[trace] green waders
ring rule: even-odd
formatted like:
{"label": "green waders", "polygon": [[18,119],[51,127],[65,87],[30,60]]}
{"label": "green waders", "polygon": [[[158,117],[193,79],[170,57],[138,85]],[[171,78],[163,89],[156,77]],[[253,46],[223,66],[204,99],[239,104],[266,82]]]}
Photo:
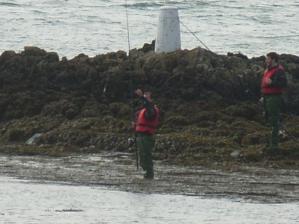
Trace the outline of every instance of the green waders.
{"label": "green waders", "polygon": [[155,143],[154,138],[152,135],[140,133],[137,133],[136,137],[137,145],[139,152],[140,160],[140,164],[141,166],[146,172],[144,176],[145,178],[152,179],[154,178],[153,163],[152,157],[152,153],[154,146]]}
{"label": "green waders", "polygon": [[282,96],[280,95],[268,95],[264,96],[265,109],[267,121],[270,126],[272,129],[271,137],[270,142],[270,150],[274,152],[278,150],[278,143],[279,135],[278,137],[279,132],[280,118],[280,114],[282,103]]}

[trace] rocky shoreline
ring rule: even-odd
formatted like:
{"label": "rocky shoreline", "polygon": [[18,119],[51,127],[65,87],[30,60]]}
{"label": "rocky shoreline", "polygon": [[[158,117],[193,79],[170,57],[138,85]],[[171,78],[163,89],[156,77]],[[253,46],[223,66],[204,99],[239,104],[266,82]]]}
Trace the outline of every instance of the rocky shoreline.
{"label": "rocky shoreline", "polygon": [[299,168],[299,143],[297,139],[299,132],[299,56],[282,54],[281,61],[287,72],[290,83],[286,98],[287,102],[283,117],[283,122],[287,132],[282,132],[281,139],[282,154],[272,157],[263,154],[263,149],[266,144],[270,130],[265,126],[261,106],[257,103],[260,95],[259,88],[260,79],[264,68],[264,56],[249,59],[241,54],[218,55],[200,48],[189,50],[182,50],[166,54],[153,54],[153,44],[145,44],[143,48],[131,50],[129,59],[122,51],[91,57],[81,54],[70,60],[66,58],[59,59],[57,53],[50,52],[34,47],[27,47],[21,52],[5,51],[0,57],[0,145],[0,152],[9,154],[61,156],[71,153],[92,153],[106,151],[114,151],[127,152],[134,149],[128,148],[127,139],[133,135],[130,127],[133,111],[138,105],[136,99],[131,98],[133,89],[138,88],[152,90],[155,101],[162,109],[162,122],[156,138],[157,142],[154,155],[156,159],[161,159],[177,164],[216,166],[229,169],[235,165],[253,165],[289,168]]}

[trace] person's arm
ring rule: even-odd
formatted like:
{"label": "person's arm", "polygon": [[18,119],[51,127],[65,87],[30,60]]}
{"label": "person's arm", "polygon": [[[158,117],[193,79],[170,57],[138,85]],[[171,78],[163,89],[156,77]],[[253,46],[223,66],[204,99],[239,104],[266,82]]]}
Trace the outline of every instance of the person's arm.
{"label": "person's arm", "polygon": [[145,118],[148,120],[153,120],[156,116],[156,111],[153,104],[147,100],[144,96],[140,96],[140,98],[144,107],[146,108],[145,114]]}
{"label": "person's arm", "polygon": [[142,93],[144,92],[138,88],[136,91],[135,89],[135,94],[140,97],[141,102],[142,101],[143,106],[146,110],[145,113],[145,119],[150,120],[154,119],[156,116],[156,111],[152,102],[151,101],[151,96],[149,92]]}
{"label": "person's arm", "polygon": [[280,87],[282,88],[287,86],[287,81],[285,72],[281,69],[278,69],[275,73],[271,78],[271,84],[270,82],[269,86],[274,87]]}

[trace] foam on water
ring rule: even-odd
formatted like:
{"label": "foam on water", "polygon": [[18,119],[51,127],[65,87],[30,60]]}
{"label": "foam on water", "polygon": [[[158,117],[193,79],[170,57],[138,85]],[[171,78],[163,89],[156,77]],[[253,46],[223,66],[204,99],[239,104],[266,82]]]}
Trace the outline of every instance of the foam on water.
{"label": "foam on water", "polygon": [[[127,51],[127,39],[125,5],[125,0],[49,0],[0,0],[0,19],[2,23],[0,35],[0,52],[7,50],[21,51],[24,46],[31,45],[58,52],[60,56],[74,57],[80,53],[84,53],[91,56],[112,51],[123,50]],[[232,0],[228,1],[212,0],[179,0],[173,1],[169,0],[167,4],[177,6],[179,10],[181,21],[189,27],[210,49],[217,53],[224,54],[228,52],[240,52],[249,56],[258,56],[263,55],[269,51],[276,51],[280,53],[286,53],[299,55],[299,4],[298,0],[292,0],[263,2],[255,0]],[[145,42],[149,43],[156,37],[159,8],[164,4],[164,0],[152,0],[147,1],[141,0],[128,0],[129,22],[132,48],[140,48]],[[182,26],[182,48],[191,49],[202,45]]]}

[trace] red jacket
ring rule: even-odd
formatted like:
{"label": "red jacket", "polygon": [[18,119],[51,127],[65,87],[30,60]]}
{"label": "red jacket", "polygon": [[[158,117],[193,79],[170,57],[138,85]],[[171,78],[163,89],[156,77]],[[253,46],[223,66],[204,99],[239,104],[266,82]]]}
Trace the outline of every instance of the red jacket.
{"label": "red jacket", "polygon": [[145,115],[146,109],[144,108],[137,112],[137,119],[135,129],[136,132],[144,133],[149,134],[154,134],[159,123],[159,116],[160,112],[157,106],[154,106],[155,112],[156,110],[156,115],[154,119],[150,120],[145,119]]}
{"label": "red jacket", "polygon": [[283,88],[279,87],[274,87],[270,85],[266,84],[266,80],[269,78],[270,80],[271,78],[279,69],[284,70],[284,69],[280,64],[279,66],[268,69],[265,71],[263,76],[261,84],[261,88],[262,94],[266,95],[277,94],[281,94],[283,92]]}

